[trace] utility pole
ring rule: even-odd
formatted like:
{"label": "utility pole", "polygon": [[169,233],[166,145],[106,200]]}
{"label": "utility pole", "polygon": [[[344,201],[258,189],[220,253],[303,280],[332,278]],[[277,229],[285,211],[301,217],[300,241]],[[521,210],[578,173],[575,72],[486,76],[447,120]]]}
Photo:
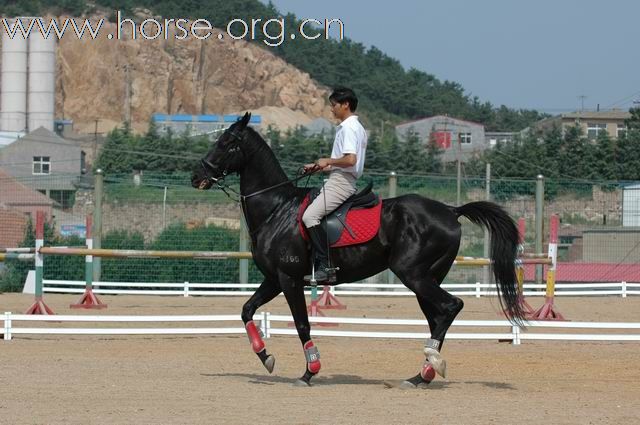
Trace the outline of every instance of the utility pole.
{"label": "utility pole", "polygon": [[461,134],[460,129],[458,129],[457,146],[457,155],[456,153],[457,161],[456,159],[457,165],[457,181],[456,202],[456,206],[461,206],[461,196],[462,174],[462,163],[461,158],[462,154],[461,141]]}
{"label": "utility pole", "polygon": [[98,132],[98,124],[100,120],[101,119],[95,119],[94,137],[94,141],[93,156],[92,161],[94,164],[97,159],[97,154],[98,134],[102,134]]}
{"label": "utility pole", "polygon": [[125,122],[131,124],[131,100],[132,84],[130,72],[130,65],[126,63],[124,67],[125,77],[125,90],[124,103],[125,101],[124,108],[124,118]]}
{"label": "utility pole", "polygon": [[584,100],[588,97],[585,95],[579,95],[578,98],[581,102],[581,112],[584,112]]}

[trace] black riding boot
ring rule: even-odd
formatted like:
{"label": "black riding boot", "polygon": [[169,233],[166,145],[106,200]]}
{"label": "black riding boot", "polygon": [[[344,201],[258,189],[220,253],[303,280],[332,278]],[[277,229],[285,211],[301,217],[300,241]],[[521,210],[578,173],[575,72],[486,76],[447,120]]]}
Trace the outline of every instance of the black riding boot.
{"label": "black riding boot", "polygon": [[[325,233],[322,229],[321,225],[317,225],[306,229],[310,238],[314,260],[314,264],[315,280],[318,282],[334,283],[336,280],[335,271],[329,267],[328,256],[328,251]],[[310,281],[312,276],[307,274],[304,278],[305,281]]]}

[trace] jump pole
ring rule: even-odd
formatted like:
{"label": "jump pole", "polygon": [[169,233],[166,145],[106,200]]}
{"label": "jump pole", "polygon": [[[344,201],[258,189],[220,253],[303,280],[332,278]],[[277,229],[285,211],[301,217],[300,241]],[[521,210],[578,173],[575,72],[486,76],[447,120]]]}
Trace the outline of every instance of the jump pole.
{"label": "jump pole", "polygon": [[9,260],[30,261],[35,259],[35,254],[33,253],[18,251],[14,251],[10,249],[10,250],[4,252],[0,252],[0,262],[3,262]]}
{"label": "jump pole", "polygon": [[545,302],[542,307],[533,313],[530,317],[531,320],[553,320],[562,321],[566,320],[560,312],[555,309],[554,304],[555,287],[557,260],[558,248],[558,239],[559,219],[558,215],[553,214],[550,219],[550,238],[548,250],[548,255],[553,260],[547,271],[546,290]]}
{"label": "jump pole", "polygon": [[[78,302],[70,305],[70,308],[99,309],[107,308],[107,305],[101,302],[92,290],[93,274],[94,270],[93,263],[93,255],[85,255],[85,283],[86,281],[85,291]],[[91,214],[86,217],[86,245],[87,249],[93,249],[92,226],[93,222]]]}
{"label": "jump pole", "polygon": [[145,250],[113,249],[97,249],[61,247],[41,247],[38,252],[48,255],[81,256],[91,255],[94,257],[119,258],[171,258],[194,259],[212,260],[231,259],[252,259],[252,252],[212,251],[167,251]]}
{"label": "jump pole", "polygon": [[[518,296],[517,301],[525,315],[529,315],[533,314],[535,310],[526,302],[524,295],[524,279],[525,273],[524,264],[520,258],[516,261],[516,274],[518,286]],[[518,221],[518,227],[519,239],[518,252],[521,257],[524,254],[525,246],[526,223],[524,218],[520,218]]]}
{"label": "jump pole", "polygon": [[34,314],[51,315],[55,314],[45,303],[43,299],[43,255],[40,250],[44,244],[44,226],[45,216],[43,211],[36,211],[36,225],[35,258],[35,299],[34,303],[24,314]]}

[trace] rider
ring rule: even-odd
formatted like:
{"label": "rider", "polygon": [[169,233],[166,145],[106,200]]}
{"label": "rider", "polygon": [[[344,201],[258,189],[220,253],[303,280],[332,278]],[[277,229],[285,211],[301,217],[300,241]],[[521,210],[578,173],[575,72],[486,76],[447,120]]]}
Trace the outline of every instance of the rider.
{"label": "rider", "polygon": [[[329,97],[332,113],[339,122],[336,133],[330,158],[320,158],[313,163],[304,165],[305,172],[320,170],[329,171],[329,177],[320,193],[304,212],[302,219],[307,229],[311,242],[314,259],[315,279],[320,282],[335,282],[335,271],[329,268],[328,255],[328,248],[325,234],[320,225],[321,219],[336,209],[348,198],[356,192],[356,181],[363,173],[367,143],[367,133],[355,114],[358,103],[356,95],[352,89],[342,87],[335,89]],[[305,280],[311,280],[311,275],[305,276]]]}

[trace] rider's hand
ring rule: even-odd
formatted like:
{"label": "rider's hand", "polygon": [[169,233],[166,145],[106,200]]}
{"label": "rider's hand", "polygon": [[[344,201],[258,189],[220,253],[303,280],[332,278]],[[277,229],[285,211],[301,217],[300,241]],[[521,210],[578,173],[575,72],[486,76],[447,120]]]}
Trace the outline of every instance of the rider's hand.
{"label": "rider's hand", "polygon": [[328,158],[319,158],[315,163],[319,169],[324,169],[330,166],[330,159]]}
{"label": "rider's hand", "polygon": [[321,158],[314,162],[316,163],[308,164],[304,165],[304,171],[305,173],[310,172],[312,172],[325,169],[328,167],[330,167],[329,158]]}
{"label": "rider's hand", "polygon": [[314,163],[310,163],[312,164],[306,164],[303,166],[304,170],[305,173],[313,171],[316,169],[317,169],[317,165]]}

